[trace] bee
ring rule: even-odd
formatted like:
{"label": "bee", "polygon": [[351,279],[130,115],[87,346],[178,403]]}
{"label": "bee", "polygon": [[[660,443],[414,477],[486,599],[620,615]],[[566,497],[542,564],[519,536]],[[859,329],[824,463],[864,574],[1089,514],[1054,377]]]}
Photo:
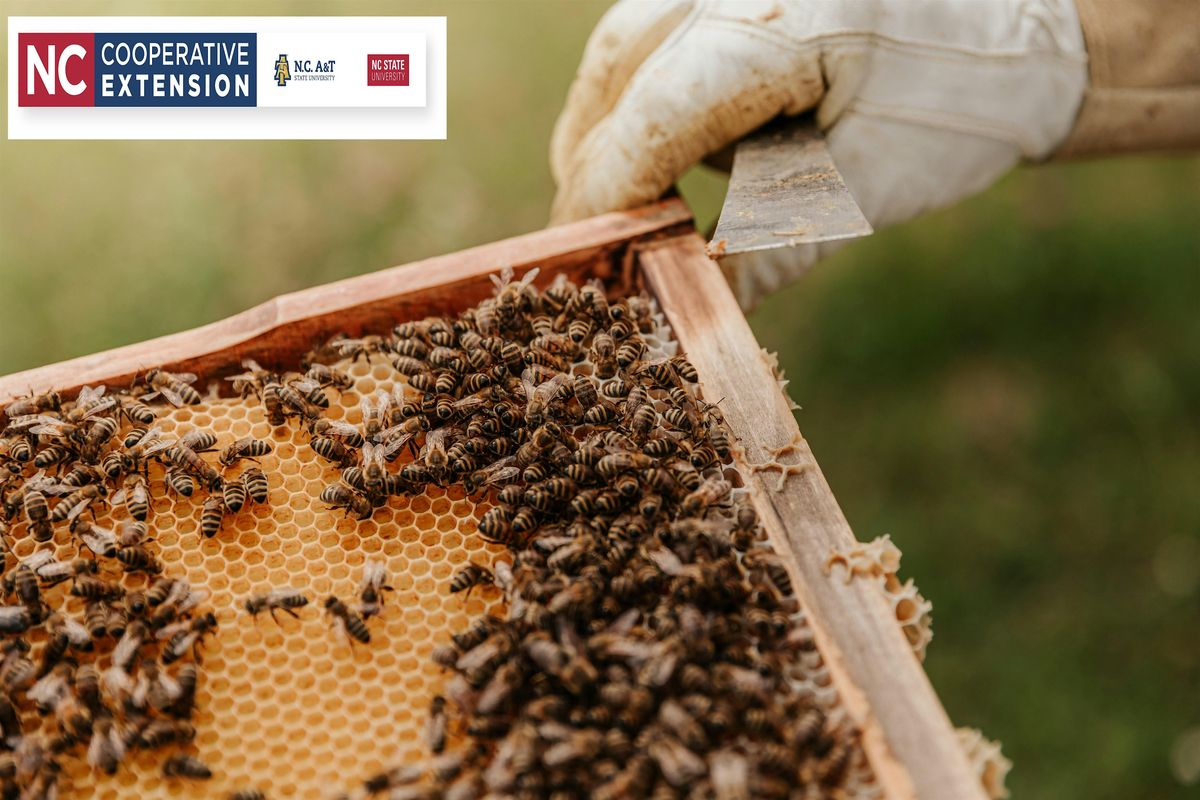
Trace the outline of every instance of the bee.
{"label": "bee", "polygon": [[153,368],[147,372],[143,379],[146,386],[151,389],[151,393],[140,399],[144,400],[157,396],[161,396],[174,406],[195,405],[201,403],[201,396],[190,384],[196,382],[196,376],[189,373],[170,373],[158,368]]}
{"label": "bee", "polygon": [[162,650],[161,659],[163,664],[170,664],[198,646],[204,637],[214,631],[217,626],[216,616],[211,612],[186,623],[182,623],[184,627],[173,631],[169,627],[158,631],[158,639],[167,638],[167,643]]}
{"label": "bee", "polygon": [[321,501],[326,503],[333,508],[340,508],[345,509],[347,513],[354,513],[359,520],[368,519],[374,511],[374,507],[369,499],[361,493],[352,488],[340,483],[327,485],[320,496]]}
{"label": "bee", "polygon": [[23,605],[14,605],[10,606],[0,606],[0,633],[11,634],[21,634],[28,630],[33,623],[32,617],[28,608]]}
{"label": "bee", "polygon": [[602,457],[596,465],[597,472],[607,480],[613,480],[623,472],[647,469],[653,467],[655,462],[651,457],[642,453],[626,452],[616,452]]}
{"label": "bee", "polygon": [[62,403],[61,397],[55,390],[36,394],[32,394],[28,397],[16,400],[8,404],[4,409],[5,416],[10,420],[17,417],[59,411]]}
{"label": "bee", "polygon": [[103,480],[104,476],[96,467],[86,464],[76,463],[71,470],[62,477],[61,481],[62,485],[78,488],[91,483],[97,483]]}
{"label": "bee", "polygon": [[149,511],[149,492],[145,476],[140,473],[133,473],[126,477],[122,489],[113,496],[112,501],[115,504],[124,502],[127,511],[134,520],[143,521],[147,518]]}
{"label": "bee", "polygon": [[322,364],[311,364],[305,373],[305,377],[319,383],[323,386],[330,386],[342,391],[347,390],[353,386],[353,378],[341,370]]}
{"label": "bee", "polygon": [[444,696],[436,695],[431,702],[429,714],[425,730],[425,741],[431,752],[437,754],[442,752],[445,748],[447,728],[447,722],[445,706],[446,702]]}
{"label": "bee", "polygon": [[260,790],[254,789],[242,789],[232,792],[227,796],[227,800],[267,800],[265,793]]}
{"label": "bee", "polygon": [[245,610],[253,617],[257,617],[259,613],[266,611],[270,613],[273,619],[277,622],[276,612],[282,610],[296,618],[300,618],[295,610],[308,605],[309,599],[301,590],[287,588],[254,595],[247,599],[244,604]]}
{"label": "bee", "polygon": [[179,441],[169,446],[165,451],[166,458],[175,467],[186,470],[191,473],[203,484],[211,490],[216,491],[221,487],[223,480],[220,474],[212,466],[202,459],[196,451],[183,442]]}
{"label": "bee", "polygon": [[344,467],[354,462],[354,456],[350,448],[341,441],[331,438],[318,437],[311,440],[310,445],[317,454],[329,461]]}
{"label": "bee", "polygon": [[339,335],[331,339],[328,345],[342,357],[347,357],[356,362],[360,359],[368,360],[371,354],[383,351],[383,338],[377,335],[371,335],[359,338],[350,338],[343,335]]}
{"label": "bee", "polygon": [[101,450],[115,435],[119,429],[120,423],[116,417],[101,416],[94,419],[87,432],[80,450],[80,456],[87,463],[96,463],[99,459]]}
{"label": "bee", "polygon": [[218,459],[219,463],[226,468],[232,466],[242,459],[251,459],[263,456],[272,452],[273,448],[270,443],[251,437],[243,437],[226,447],[221,453]]}
{"label": "bee", "polygon": [[95,484],[89,484],[74,491],[62,498],[56,506],[50,516],[51,522],[58,522],[75,519],[95,501],[105,496],[107,492],[103,485]]}
{"label": "bee", "polygon": [[223,495],[211,495],[206,498],[202,508],[200,520],[200,532],[206,538],[213,538],[221,529],[226,511],[226,505]]}
{"label": "bee", "polygon": [[245,504],[247,497],[247,490],[243,475],[239,477],[225,482],[222,490],[222,494],[221,498],[227,511],[232,514],[238,513]]}
{"label": "bee", "polygon": [[244,470],[240,478],[240,483],[244,485],[247,494],[252,501],[259,504],[265,504],[269,498],[269,484],[266,475],[260,468],[251,466]]}
{"label": "bee", "polygon": [[330,405],[329,399],[325,392],[322,383],[306,378],[292,378],[287,381],[287,387],[299,394],[307,404],[315,408],[328,409]]}
{"label": "bee", "polygon": [[72,531],[94,555],[105,557],[115,557],[116,551],[118,545],[116,537],[111,530],[97,526],[79,517],[71,526]]}
{"label": "bee", "polygon": [[609,305],[602,286],[597,281],[588,283],[579,289],[577,297],[579,307],[597,321],[609,321]]}
{"label": "bee", "polygon": [[455,593],[467,591],[469,596],[471,590],[480,585],[494,585],[494,574],[488,569],[472,562],[463,566],[453,575],[450,586],[450,592]]}
{"label": "bee", "polygon": [[180,777],[192,779],[208,779],[212,777],[211,769],[196,757],[183,754],[175,754],[165,761],[163,767],[163,774],[167,777]]}
{"label": "bee", "polygon": [[316,437],[335,439],[341,441],[349,448],[357,449],[362,447],[365,440],[359,428],[343,421],[322,417],[315,420],[310,427],[310,432]]}
{"label": "bee", "polygon": [[132,545],[119,548],[116,558],[124,567],[127,572],[144,572],[150,574],[157,574],[162,572],[162,564],[144,548],[138,545]]}
{"label": "bee", "polygon": [[665,388],[670,388],[676,385],[676,373],[669,360],[642,362],[634,373],[640,378],[648,378],[654,385]]}
{"label": "bee", "polygon": [[70,591],[71,595],[89,600],[100,601],[112,601],[122,599],[126,591],[118,584],[109,582],[101,578],[89,576],[80,576],[73,583]]}
{"label": "bee", "polygon": [[325,606],[327,613],[332,619],[336,628],[340,628],[346,632],[346,636],[367,645],[370,641],[370,633],[362,616],[351,609],[334,595],[330,595],[325,602]]}
{"label": "bee", "polygon": [[164,478],[167,486],[175,493],[185,497],[189,497],[193,495],[197,487],[195,479],[190,473],[177,468],[167,469]]}
{"label": "bee", "polygon": [[125,754],[126,746],[118,728],[111,717],[104,716],[96,720],[93,726],[93,730],[87,754],[87,763],[94,769],[102,771],[109,775],[115,774]]}
{"label": "bee", "polygon": [[635,338],[624,341],[616,350],[615,357],[616,364],[622,369],[628,369],[641,358],[646,351],[646,343],[639,338]]}
{"label": "bee", "polygon": [[394,590],[387,582],[388,578],[385,565],[381,562],[373,559],[367,559],[364,563],[359,592],[360,602],[359,614],[365,620],[382,612],[384,592]]}
{"label": "bee", "polygon": [[502,326],[511,326],[519,312],[527,312],[532,306],[537,293],[531,284],[538,274],[539,268],[530,269],[518,282],[513,282],[513,269],[507,266],[501,272],[500,276],[492,275],[491,277],[496,287],[495,306],[495,313]]}
{"label": "bee", "polygon": [[83,558],[78,558],[68,561],[60,561],[52,559],[33,568],[37,577],[46,587],[50,587],[85,574],[96,574],[98,570],[98,563],[94,560]]}
{"label": "bee", "polygon": [[362,417],[362,429],[365,440],[373,442],[377,441],[377,437],[385,427],[391,400],[390,396],[382,391],[378,391],[374,399],[368,396],[361,399],[360,406]]}

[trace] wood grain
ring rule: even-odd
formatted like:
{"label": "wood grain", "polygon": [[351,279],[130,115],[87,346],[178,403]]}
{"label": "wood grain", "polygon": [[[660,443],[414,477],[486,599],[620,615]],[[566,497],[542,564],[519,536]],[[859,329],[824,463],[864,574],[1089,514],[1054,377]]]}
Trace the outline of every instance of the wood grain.
{"label": "wood grain", "polygon": [[[776,549],[786,557],[799,597],[812,619],[818,645],[846,707],[861,728],[865,751],[889,800],[984,800],[984,793],[960,746],[950,721],[897,622],[880,588],[870,581],[831,579],[824,569],[830,552],[853,545],[855,538],[798,427],[770,367],[716,264],[705,257],[703,241],[694,234],[648,245],[639,251],[641,274],[657,298],[683,350],[696,367],[706,398],[718,400],[726,421],[745,449],[737,457],[752,497]],[[786,476],[782,491],[777,491],[780,471],[760,472],[750,466],[772,460],[772,450],[792,446],[780,461],[801,465],[799,473]]]}
{"label": "wood grain", "polygon": [[243,358],[253,358],[269,369],[293,363],[315,344],[340,332],[353,337],[365,331],[388,331],[396,321],[456,311],[479,302],[493,290],[488,275],[510,265],[518,276],[536,266],[541,269],[537,283],[544,284],[561,271],[573,277],[618,278],[630,244],[681,231],[691,220],[690,210],[675,198],[631,211],[613,213],[277,297],[233,317],[190,330],[0,378],[0,407],[19,396],[54,389],[70,397],[82,386],[105,383],[114,386],[126,385],[139,373],[153,366],[215,378],[237,372]]}

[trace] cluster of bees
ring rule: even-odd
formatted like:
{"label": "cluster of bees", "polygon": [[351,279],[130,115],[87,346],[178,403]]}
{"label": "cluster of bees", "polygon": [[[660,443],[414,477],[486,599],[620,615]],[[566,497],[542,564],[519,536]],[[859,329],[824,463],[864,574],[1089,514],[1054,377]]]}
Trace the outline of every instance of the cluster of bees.
{"label": "cluster of bees", "polygon": [[[732,445],[718,407],[697,398],[695,369],[684,357],[662,354],[652,304],[642,296],[611,303],[599,283],[577,286],[561,277],[542,292],[526,279],[501,278],[494,297],[457,316],[402,323],[388,335],[336,338],[306,355],[305,367],[358,358],[390,363],[403,379],[362,399],[357,424],[286,403],[282,413],[303,419],[314,452],[341,468],[340,480],[324,488],[322,501],[364,519],[392,496],[421,493],[428,486],[462,485],[490,505],[479,521],[480,535],[510,551],[492,565],[468,563],[451,577],[452,593],[497,586],[507,602],[506,617],[485,616],[436,649],[434,658],[448,673],[443,694],[433,699],[427,725],[428,759],[371,776],[360,793],[398,798],[585,797],[809,798],[828,795],[841,785],[858,747],[856,733],[829,720],[817,703],[788,680],[787,667],[813,646],[783,563],[767,544],[753,507],[738,494],[727,471]],[[269,404],[267,386],[252,372],[242,377]]]}
{"label": "cluster of bees", "polygon": [[[139,749],[176,748],[161,764],[167,778],[211,778],[209,767],[185,751],[196,733],[190,722],[200,670],[196,651],[217,626],[215,614],[202,608],[208,593],[166,574],[153,551],[152,503],[156,490],[188,497],[206,491],[198,525],[203,536],[215,536],[224,518],[250,503],[268,502],[267,476],[255,465],[229,475],[241,462],[271,452],[270,443],[243,438],[221,449],[214,465],[200,455],[216,449],[216,436],[199,429],[168,439],[155,424],[164,402],[179,406],[201,402],[191,376],[151,369],[126,390],[107,392],[105,387],[85,387],[72,402],[51,391],[18,400],[6,406],[0,434],[0,537],[3,541],[0,622],[0,798],[56,797],[65,756],[82,752],[93,769],[113,775],[129,752]],[[27,536],[35,542],[31,556],[16,559],[11,545]],[[96,518],[110,511],[124,518],[115,529],[100,526]],[[238,800],[261,800],[261,793],[251,789],[234,793]],[[59,560],[65,545],[75,546],[76,558]],[[162,468],[162,484],[151,480],[151,464]]]}
{"label": "cluster of bees", "polygon": [[[337,337],[307,354],[298,372],[276,373],[250,360],[227,382],[236,394],[259,401],[271,425],[297,424],[307,430],[312,453],[340,470],[318,500],[363,520],[394,496],[422,494],[428,486],[461,486],[486,504],[478,532],[509,551],[493,564],[466,563],[450,580],[452,593],[497,588],[506,600],[506,616],[485,616],[437,648],[433,658],[448,674],[426,722],[429,758],[368,777],[359,792],[396,798],[577,797],[815,798],[837,792],[858,750],[857,736],[787,678],[789,666],[813,647],[787,574],[728,468],[732,444],[717,406],[698,398],[695,369],[685,358],[664,353],[653,304],[640,296],[611,302],[599,283],[577,286],[561,277],[539,292],[529,272],[522,281],[500,278],[493,297],[455,317],[398,324],[389,335]],[[198,403],[193,377],[154,369],[123,391],[85,389],[70,403],[49,392],[9,405],[0,434],[0,494],[9,538],[27,536],[45,545],[0,580],[7,606],[0,606],[0,797],[53,797],[64,754],[83,748],[92,767],[111,773],[132,747],[174,747],[162,770],[169,777],[206,778],[212,773],[186,749],[195,732],[189,722],[199,670],[193,652],[216,627],[202,591],[162,574],[147,521],[155,490],[200,498],[200,533],[210,537],[247,504],[269,502],[268,480],[253,460],[272,451],[268,442],[246,437],[219,449],[212,433],[194,430],[169,439],[155,426],[156,405]],[[324,612],[351,642],[366,643],[390,586],[382,563],[366,561],[356,598],[325,597]],[[329,417],[328,390],[354,390],[354,380],[334,366],[347,358],[389,363],[398,374],[390,389],[363,395],[357,421]],[[313,601],[301,591],[284,587],[246,598],[246,614],[297,614]],[[111,531],[94,522],[99,507],[123,508],[127,520]],[[79,558],[61,563],[50,554],[65,537],[78,545]],[[125,589],[129,573],[149,575],[145,590]],[[238,800],[261,800],[262,792],[250,788],[231,795]]]}

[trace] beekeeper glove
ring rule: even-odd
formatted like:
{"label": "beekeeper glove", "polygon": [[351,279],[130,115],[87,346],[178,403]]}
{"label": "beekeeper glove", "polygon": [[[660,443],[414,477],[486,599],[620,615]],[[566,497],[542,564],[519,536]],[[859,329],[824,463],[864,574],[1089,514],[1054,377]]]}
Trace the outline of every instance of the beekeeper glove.
{"label": "beekeeper glove", "polygon": [[[551,167],[558,186],[552,220],[562,222],[651,202],[693,165],[780,114],[795,115],[814,108],[833,157],[868,219],[878,228],[954,202],[988,186],[1020,160],[1046,158],[1069,133],[1086,86],[1086,55],[1078,15],[1071,0],[621,0],[604,16],[591,37],[551,141]],[[828,249],[811,245],[775,251],[768,257],[737,256],[723,259],[722,267],[743,307],[749,309],[765,294],[795,279]]]}

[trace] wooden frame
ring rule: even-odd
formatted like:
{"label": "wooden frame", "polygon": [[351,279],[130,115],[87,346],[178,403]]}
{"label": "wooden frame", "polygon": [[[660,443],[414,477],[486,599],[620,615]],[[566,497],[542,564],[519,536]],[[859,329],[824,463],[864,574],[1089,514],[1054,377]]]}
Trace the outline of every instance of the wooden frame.
{"label": "wooden frame", "polygon": [[[693,232],[687,207],[674,198],[636,211],[615,213],[279,297],[242,314],[197,329],[0,378],[0,407],[25,393],[55,389],[68,395],[89,384],[126,385],[138,373],[153,365],[215,377],[237,371],[243,358],[252,357],[269,366],[294,361],[316,341],[341,331],[353,336],[365,330],[387,330],[395,321],[446,312],[477,302],[491,291],[490,274],[507,265],[519,274],[539,267],[539,285],[559,274],[604,278],[624,288],[639,280],[655,295],[684,351],[695,365],[707,396],[722,397],[723,416],[745,449],[737,455],[753,501],[775,546],[784,557],[844,706],[861,730],[865,751],[888,800],[983,800],[984,792],[964,754],[948,718],[877,585],[870,582],[831,580],[824,571],[828,555],[855,542],[851,531],[796,424],[771,369],[715,263],[706,257],[702,240]],[[793,468],[764,475],[753,466],[769,461],[782,448]]]}

